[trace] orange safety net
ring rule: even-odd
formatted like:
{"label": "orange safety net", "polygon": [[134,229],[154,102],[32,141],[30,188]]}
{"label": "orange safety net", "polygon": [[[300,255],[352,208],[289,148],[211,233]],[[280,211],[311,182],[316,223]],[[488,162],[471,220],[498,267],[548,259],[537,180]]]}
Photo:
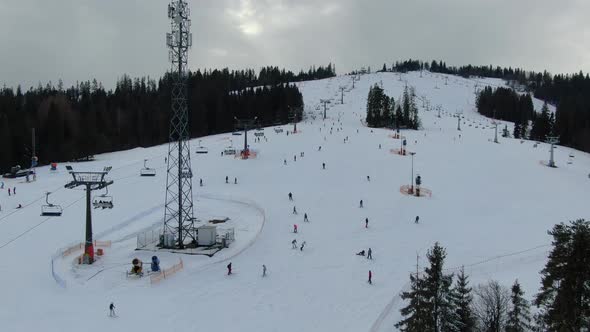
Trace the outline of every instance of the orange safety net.
{"label": "orange safety net", "polygon": [[163,269],[159,274],[155,274],[150,276],[150,283],[153,284],[158,283],[163,280],[170,277],[179,271],[183,269],[183,262],[180,258],[180,262],[170,267],[171,268]]}

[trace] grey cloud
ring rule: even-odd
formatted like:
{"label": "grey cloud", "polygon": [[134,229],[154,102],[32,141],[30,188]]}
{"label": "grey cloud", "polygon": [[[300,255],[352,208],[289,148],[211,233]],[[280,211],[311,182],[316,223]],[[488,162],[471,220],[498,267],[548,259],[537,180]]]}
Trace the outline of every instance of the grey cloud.
{"label": "grey cloud", "polygon": [[[275,65],[295,70],[318,64],[335,63],[340,73],[366,65],[378,66],[398,59],[442,59],[451,64],[490,64],[556,72],[590,71],[590,48],[586,42],[590,27],[583,14],[590,12],[590,2],[582,0],[522,0],[426,0],[404,1],[380,0],[197,0],[191,1],[193,42],[189,61],[191,69],[223,67],[239,68]],[[164,40],[169,24],[166,15],[166,1],[144,0],[110,0],[54,1],[38,0],[18,1],[0,0],[0,84],[28,86],[61,78],[68,84],[95,77],[107,86],[113,86],[116,78],[125,73],[135,76],[146,75],[157,77],[169,68]]]}

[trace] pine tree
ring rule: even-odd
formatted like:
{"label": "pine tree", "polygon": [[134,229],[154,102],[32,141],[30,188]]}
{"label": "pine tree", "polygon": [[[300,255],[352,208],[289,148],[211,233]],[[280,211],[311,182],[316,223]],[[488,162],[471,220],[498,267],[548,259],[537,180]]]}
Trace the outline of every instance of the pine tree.
{"label": "pine tree", "polygon": [[374,104],[374,96],[375,94],[374,89],[371,85],[368,95],[367,99],[367,103],[366,112],[367,110],[366,118],[366,122],[367,126],[372,127],[373,127],[375,123]]}
{"label": "pine tree", "polygon": [[553,246],[544,269],[541,271],[542,279],[541,288],[535,299],[534,303],[540,310],[541,319],[548,331],[584,331],[590,324],[590,221],[580,219],[567,224],[561,223],[554,226],[549,233],[553,238],[552,244]]}
{"label": "pine tree", "polygon": [[393,128],[395,127],[395,108],[396,104],[394,98],[392,97],[390,97],[390,101],[389,105],[390,107],[388,111],[388,117],[389,115],[388,122],[390,127]]}
{"label": "pine tree", "polygon": [[443,274],[444,259],[446,258],[446,250],[437,243],[428,251],[427,256],[430,266],[425,268],[424,285],[424,295],[427,311],[429,315],[427,322],[427,327],[432,331],[453,331],[457,326],[458,320],[455,314],[455,309],[451,289],[453,274],[447,275]]}
{"label": "pine tree", "polygon": [[543,141],[551,133],[552,129],[551,119],[548,108],[547,103],[544,103],[540,114],[535,117],[531,131],[531,137],[534,139]]}
{"label": "pine tree", "polygon": [[402,100],[402,113],[403,111],[402,119],[402,123],[406,126],[410,124],[410,100],[408,91],[408,87],[406,86],[403,93]]}
{"label": "pine tree", "polygon": [[511,301],[512,307],[508,314],[508,320],[506,330],[506,332],[523,332],[530,331],[531,327],[531,319],[529,306],[528,302],[524,297],[524,292],[521,287],[517,279],[512,287],[511,292]]}
{"label": "pine tree", "polygon": [[[409,124],[408,122],[409,127],[416,130],[419,129],[420,125],[420,121],[418,115],[418,109],[415,100],[415,94],[411,93],[409,95],[410,100],[409,101]],[[413,91],[413,89],[410,90]]]}
{"label": "pine tree", "polygon": [[459,332],[470,332],[475,331],[475,318],[471,306],[473,299],[472,293],[472,288],[467,285],[469,285],[468,276],[464,272],[463,267],[458,275],[456,284],[453,290],[456,311],[456,315],[458,319],[458,323],[454,331]]}
{"label": "pine tree", "polygon": [[395,327],[404,332],[418,332],[427,331],[427,327],[426,323],[428,319],[428,315],[423,295],[424,282],[418,274],[410,274],[410,291],[404,292],[400,295],[403,300],[409,301],[408,305],[400,310],[401,315],[405,318],[395,324]]}

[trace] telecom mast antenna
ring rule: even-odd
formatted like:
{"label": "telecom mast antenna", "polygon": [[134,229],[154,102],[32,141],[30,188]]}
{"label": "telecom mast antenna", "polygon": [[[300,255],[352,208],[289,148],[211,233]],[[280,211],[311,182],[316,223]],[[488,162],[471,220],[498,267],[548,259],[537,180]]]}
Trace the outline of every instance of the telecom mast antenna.
{"label": "telecom mast antenna", "polygon": [[172,113],[170,123],[166,189],[164,224],[164,246],[184,249],[188,237],[191,243],[196,241],[194,226],[192,187],[192,171],[190,157],[190,137],[188,125],[187,87],[188,70],[187,66],[188,56],[188,50],[192,45],[192,35],[190,31],[191,22],[189,18],[190,12],[187,2],[183,0],[172,0],[168,7],[168,16],[171,21],[171,32],[166,34],[166,43],[169,50],[169,57],[172,65],[170,75],[172,79],[171,108]]}

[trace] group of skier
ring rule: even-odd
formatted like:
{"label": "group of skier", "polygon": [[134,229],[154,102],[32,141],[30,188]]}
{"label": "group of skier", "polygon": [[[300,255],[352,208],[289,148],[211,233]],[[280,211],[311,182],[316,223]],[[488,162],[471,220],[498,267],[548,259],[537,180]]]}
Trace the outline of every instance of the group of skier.
{"label": "group of skier", "polygon": [[[225,183],[228,184],[229,182],[229,178],[227,175],[225,178]],[[237,177],[234,177],[234,184],[237,184]],[[202,186],[202,178],[200,181],[200,186]]]}

